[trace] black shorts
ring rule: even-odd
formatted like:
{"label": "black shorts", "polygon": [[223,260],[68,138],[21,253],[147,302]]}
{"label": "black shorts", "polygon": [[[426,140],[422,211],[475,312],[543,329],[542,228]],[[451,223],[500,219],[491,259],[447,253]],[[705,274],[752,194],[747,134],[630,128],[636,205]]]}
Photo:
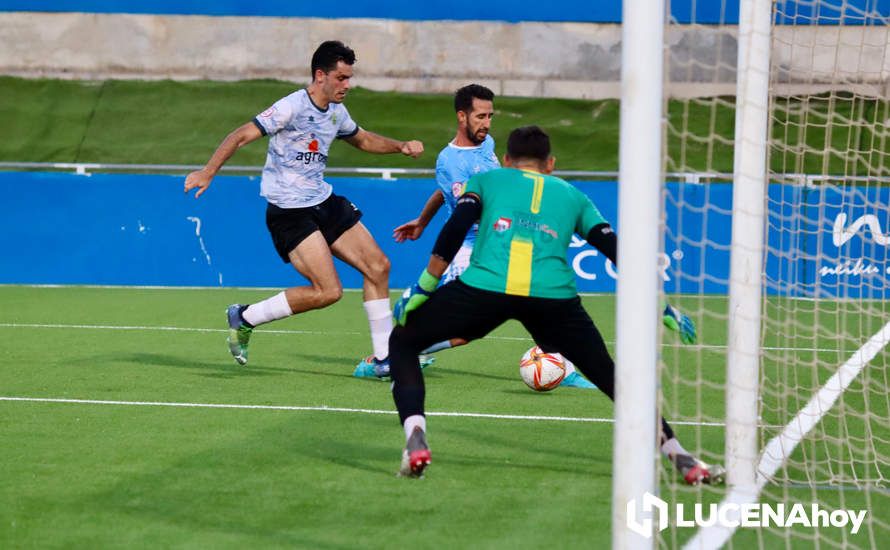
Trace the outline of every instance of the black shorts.
{"label": "black shorts", "polygon": [[611,398],[614,386],[614,364],[600,333],[582,305],[580,298],[556,299],[518,296],[484,290],[469,286],[458,279],[447,284],[435,291],[427,302],[409,315],[405,326],[395,328],[390,339],[390,357],[392,368],[397,368],[395,358],[403,354],[416,361],[417,353],[435,343],[454,338],[460,338],[470,341],[483,337],[508,320],[514,319],[519,321],[544,351],[560,353],[574,363],[581,372]]}
{"label": "black shorts", "polygon": [[276,250],[285,263],[290,263],[289,254],[306,238],[316,230],[320,230],[329,246],[333,243],[346,231],[358,223],[362,216],[361,211],[346,198],[332,194],[326,200],[317,205],[310,207],[286,209],[271,204],[267,204],[266,223]]}
{"label": "black shorts", "polygon": [[[509,319],[518,320],[545,352],[558,352],[573,363],[580,372],[610,398],[614,399],[615,366],[599,331],[584,308],[579,297],[564,299],[554,299],[517,296],[488,291],[469,286],[458,279],[447,284],[435,291],[427,301],[409,315],[405,326],[396,326],[391,333],[389,350],[393,390],[402,423],[409,416],[422,413],[425,390],[423,376],[418,360],[418,354],[431,345],[451,338],[462,338],[469,341],[483,337]],[[674,437],[673,428],[661,417],[662,441]],[[518,358],[504,358],[515,370]]]}

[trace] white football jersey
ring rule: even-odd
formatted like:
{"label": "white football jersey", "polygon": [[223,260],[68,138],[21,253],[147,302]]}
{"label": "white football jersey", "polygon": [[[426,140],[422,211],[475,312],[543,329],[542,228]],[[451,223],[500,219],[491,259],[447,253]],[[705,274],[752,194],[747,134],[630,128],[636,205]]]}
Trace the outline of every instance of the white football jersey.
{"label": "white football jersey", "polygon": [[270,138],[267,156],[262,175],[261,194],[269,202],[281,208],[296,208],[313,206],[322,202],[330,196],[332,188],[323,178],[330,146],[335,138],[346,138],[356,134],[359,128],[342,104],[330,103],[324,111],[315,105],[306,90],[302,89],[279,100],[254,118],[254,122],[261,131]]}

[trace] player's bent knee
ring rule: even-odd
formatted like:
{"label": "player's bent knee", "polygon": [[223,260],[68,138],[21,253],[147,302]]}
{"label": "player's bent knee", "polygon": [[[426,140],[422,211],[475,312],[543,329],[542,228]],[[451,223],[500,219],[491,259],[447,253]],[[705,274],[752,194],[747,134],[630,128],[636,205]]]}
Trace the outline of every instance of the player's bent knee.
{"label": "player's bent knee", "polygon": [[342,286],[337,285],[339,286],[328,288],[323,289],[320,294],[320,300],[325,306],[330,305],[338,301],[342,298],[343,294],[343,290]]}
{"label": "player's bent knee", "polygon": [[312,290],[311,299],[315,308],[324,308],[342,299],[343,291],[342,285],[337,284],[327,285],[316,285],[311,286]]}
{"label": "player's bent knee", "polygon": [[380,257],[368,263],[367,269],[365,275],[368,279],[376,283],[380,283],[388,281],[391,265],[390,261],[385,255],[381,255]]}

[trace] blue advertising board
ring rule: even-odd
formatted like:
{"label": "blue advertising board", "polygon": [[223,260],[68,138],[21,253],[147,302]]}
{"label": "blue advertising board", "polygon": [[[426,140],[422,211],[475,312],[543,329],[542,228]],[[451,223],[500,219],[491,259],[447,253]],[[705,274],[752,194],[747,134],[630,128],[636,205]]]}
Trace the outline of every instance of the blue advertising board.
{"label": "blue advertising board", "polygon": [[[264,223],[265,201],[258,195],[259,177],[218,175],[209,191],[198,200],[182,192],[182,176],[105,174],[86,176],[58,173],[0,172],[0,194],[4,199],[4,214],[0,219],[0,284],[53,284],[288,287],[306,283],[291,266],[282,262],[275,252]],[[871,298],[888,297],[887,226],[890,189],[871,187],[814,187],[770,185],[768,216],[769,251],[765,264],[767,293],[789,296]],[[716,183],[705,185],[669,183],[665,198],[665,237],[659,269],[667,293],[725,294],[728,289],[732,210],[732,185]],[[392,262],[391,287],[400,289],[411,284],[425,265],[445,215],[441,212],[418,241],[394,243],[392,228],[415,217],[435,187],[433,180],[386,180],[367,178],[330,178],[336,192],[352,200],[364,213],[363,221]],[[598,251],[576,236],[567,254],[581,292],[614,292],[617,270]],[[617,220],[618,186],[617,182],[575,182],[595,203],[621,236]],[[338,261],[338,271],[345,288],[362,288],[361,275]],[[650,223],[654,220],[635,220],[623,223]]]}

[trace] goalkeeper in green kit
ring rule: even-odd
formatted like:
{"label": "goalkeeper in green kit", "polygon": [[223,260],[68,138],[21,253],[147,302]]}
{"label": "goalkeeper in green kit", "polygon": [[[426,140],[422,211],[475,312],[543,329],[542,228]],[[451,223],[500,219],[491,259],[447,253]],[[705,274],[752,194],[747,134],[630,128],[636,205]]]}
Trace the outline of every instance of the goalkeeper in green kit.
{"label": "goalkeeper in green kit", "polygon": [[[599,332],[582,305],[575,286],[575,274],[567,262],[566,253],[573,234],[577,232],[615,264],[617,249],[617,236],[588,197],[572,185],[551,175],[554,164],[548,135],[535,125],[514,129],[509,136],[503,167],[471,177],[454,211],[438,237],[428,265],[417,283],[407,290],[394,308],[395,325],[389,341],[393,397],[407,438],[399,474],[419,478],[432,458],[427,443],[424,410],[425,386],[418,359],[419,352],[434,343],[454,338],[470,341],[483,337],[509,319],[519,320],[544,352],[559,352],[610,398],[614,398],[614,364]],[[694,457],[680,445],[669,423],[661,419],[661,449],[689,484],[723,482],[723,467],[708,465]],[[467,270],[456,280],[437,289],[438,281],[460,246],[466,231],[479,220],[479,233]],[[687,343],[695,340],[694,326],[686,316],[668,305],[665,324],[673,324]]]}

